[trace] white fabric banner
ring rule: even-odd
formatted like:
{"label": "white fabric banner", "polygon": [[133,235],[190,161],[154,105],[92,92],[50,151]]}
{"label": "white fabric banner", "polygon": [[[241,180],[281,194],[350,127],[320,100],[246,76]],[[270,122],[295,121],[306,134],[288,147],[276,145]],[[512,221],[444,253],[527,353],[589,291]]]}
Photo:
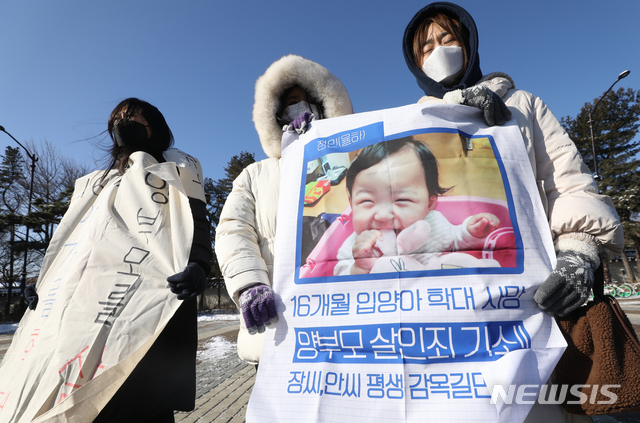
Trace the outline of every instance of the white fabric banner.
{"label": "white fabric banner", "polygon": [[[268,329],[256,382],[247,411],[247,422],[346,422],[361,421],[416,422],[431,421],[520,422],[525,419],[540,388],[549,377],[566,344],[553,319],[537,308],[532,296],[556,263],[547,220],[519,129],[513,120],[500,127],[486,127],[477,109],[460,106],[419,104],[313,122],[309,131],[300,137],[290,132],[284,135],[274,283],[281,318],[275,329]],[[501,385],[507,395],[492,404],[493,385]],[[424,160],[424,145],[436,160]],[[437,185],[445,192],[432,203]],[[419,195],[426,179],[429,195]],[[532,388],[515,395],[524,384]],[[432,175],[437,162],[439,176]]]}
{"label": "white fabric banner", "polygon": [[166,162],[160,164],[148,154],[140,152],[131,155],[130,167],[122,177],[112,170],[102,182],[103,171],[97,171],[77,180],[70,207],[58,227],[45,256],[37,284],[39,301],[35,311],[27,310],[0,367],[0,422],[32,422],[92,421],[121,385],[152,344],[181,303],[168,288],[166,277],[183,270],[187,263],[193,236],[193,220],[187,196],[204,200],[201,166],[196,159],[176,149],[165,151]]}

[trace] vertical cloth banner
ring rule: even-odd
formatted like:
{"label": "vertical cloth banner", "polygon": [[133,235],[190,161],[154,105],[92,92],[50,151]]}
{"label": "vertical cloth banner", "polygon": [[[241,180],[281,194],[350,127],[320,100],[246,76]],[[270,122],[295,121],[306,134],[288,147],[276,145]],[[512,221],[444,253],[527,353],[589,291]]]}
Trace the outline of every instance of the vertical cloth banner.
{"label": "vertical cloth banner", "polygon": [[268,328],[257,377],[247,412],[247,422],[346,422],[359,421],[412,422],[432,421],[521,422],[526,418],[539,389],[524,401],[490,400],[495,385],[509,392],[524,385],[544,386],[566,345],[552,317],[540,311],[532,298],[537,287],[548,277],[556,261],[546,216],[520,131],[513,120],[500,127],[486,127],[475,109],[463,106],[419,104],[313,122],[309,131],[300,137],[290,132],[283,137],[282,171],[275,256],[274,285],[281,319],[273,330]]}
{"label": "vertical cloth banner", "polygon": [[97,171],[77,180],[69,209],[57,228],[43,262],[37,285],[39,301],[36,309],[25,313],[0,367],[0,422],[29,422],[92,421],[122,384],[148,350],[181,303],[168,289],[166,277],[183,270],[188,261],[193,235],[193,222],[188,197],[204,200],[201,166],[196,159],[176,149],[164,152],[167,162],[159,163],[145,152],[131,154],[128,170],[121,176],[114,169],[102,180],[103,171]]}

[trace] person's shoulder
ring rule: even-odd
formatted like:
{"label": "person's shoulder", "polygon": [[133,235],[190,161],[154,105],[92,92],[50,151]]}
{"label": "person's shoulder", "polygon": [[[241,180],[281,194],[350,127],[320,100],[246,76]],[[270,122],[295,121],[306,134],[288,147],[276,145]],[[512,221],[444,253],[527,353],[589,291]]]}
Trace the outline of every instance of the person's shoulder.
{"label": "person's shoulder", "polygon": [[509,98],[517,99],[521,101],[525,101],[529,102],[533,99],[539,98],[528,91],[516,88],[516,84],[511,76],[503,72],[493,72],[483,76],[484,77],[477,83],[485,85],[493,91],[500,95],[505,101]]}
{"label": "person's shoulder", "polygon": [[[78,178],[75,182],[77,186],[91,184],[95,183],[97,184],[100,179],[106,174],[117,174],[117,170],[112,170],[107,172],[104,170],[95,170],[87,174]],[[108,179],[108,175],[107,177],[104,179]]]}
{"label": "person's shoulder", "polygon": [[173,147],[164,151],[163,154],[166,160],[170,161],[183,160],[190,160],[188,161],[194,160],[199,162],[199,160],[194,156],[177,148]]}
{"label": "person's shoulder", "polygon": [[280,170],[280,159],[276,158],[267,158],[262,160],[252,163],[245,167],[242,173],[246,174],[250,178],[255,178],[260,177],[268,173],[279,172]]}
{"label": "person's shoulder", "polygon": [[99,175],[102,176],[105,172],[105,170],[103,170],[97,169],[99,170],[95,170],[77,179],[80,180],[87,179],[91,179]]}
{"label": "person's shoulder", "polygon": [[506,105],[510,107],[525,108],[532,108],[536,107],[536,103],[541,103],[542,101],[540,98],[528,91],[519,89],[509,89],[503,98]]}
{"label": "person's shoulder", "polygon": [[508,90],[517,88],[513,80],[508,74],[501,72],[494,72],[483,76],[477,85],[484,86],[492,91],[502,98],[504,97]]}

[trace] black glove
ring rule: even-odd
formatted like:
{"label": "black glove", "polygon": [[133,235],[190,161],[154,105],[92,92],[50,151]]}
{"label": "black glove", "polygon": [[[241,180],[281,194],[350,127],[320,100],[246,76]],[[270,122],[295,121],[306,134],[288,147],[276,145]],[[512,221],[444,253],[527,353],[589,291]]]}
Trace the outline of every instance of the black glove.
{"label": "black glove", "polygon": [[178,273],[167,278],[172,293],[177,294],[177,298],[181,300],[191,299],[196,297],[205,291],[207,284],[207,278],[203,269],[196,262],[190,262],[183,272]]}
{"label": "black glove", "polygon": [[478,108],[483,111],[485,121],[488,126],[501,125],[505,123],[511,116],[511,112],[505,104],[501,97],[484,85],[476,85],[469,88],[459,90],[460,96],[457,92],[458,90],[445,94],[444,100],[448,103],[460,104]]}
{"label": "black glove", "polygon": [[279,320],[276,309],[275,302],[275,297],[273,291],[269,286],[262,284],[258,284],[248,288],[241,294],[239,302],[241,306],[243,318],[249,334],[261,333],[265,331],[265,327],[275,323]]}
{"label": "black glove", "polygon": [[38,295],[36,291],[35,284],[35,283],[26,286],[24,292],[25,299],[27,300],[28,304],[28,308],[31,310],[35,310],[36,307],[38,302]]}
{"label": "black glove", "polygon": [[587,255],[570,250],[562,250],[558,252],[556,268],[535,293],[534,298],[540,309],[551,312],[559,317],[563,317],[579,307],[587,300],[594,282],[594,274],[597,264]]}

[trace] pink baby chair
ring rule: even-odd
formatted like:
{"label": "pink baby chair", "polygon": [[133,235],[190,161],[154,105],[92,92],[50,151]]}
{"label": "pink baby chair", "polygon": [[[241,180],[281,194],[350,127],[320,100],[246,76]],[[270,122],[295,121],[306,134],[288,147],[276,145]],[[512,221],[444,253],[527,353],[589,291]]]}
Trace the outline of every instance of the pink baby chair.
{"label": "pink baby chair", "polygon": [[[506,201],[496,200],[481,197],[465,196],[440,197],[435,210],[440,211],[453,225],[459,225],[469,216],[479,213],[491,213],[498,217],[500,223],[499,227],[487,236],[483,249],[475,251],[464,251],[477,258],[497,260],[502,267],[516,267],[516,241]],[[333,276],[334,268],[337,262],[337,252],[344,242],[353,232],[351,207],[348,208],[335,220],[325,232],[300,269],[300,278],[321,277]]]}

